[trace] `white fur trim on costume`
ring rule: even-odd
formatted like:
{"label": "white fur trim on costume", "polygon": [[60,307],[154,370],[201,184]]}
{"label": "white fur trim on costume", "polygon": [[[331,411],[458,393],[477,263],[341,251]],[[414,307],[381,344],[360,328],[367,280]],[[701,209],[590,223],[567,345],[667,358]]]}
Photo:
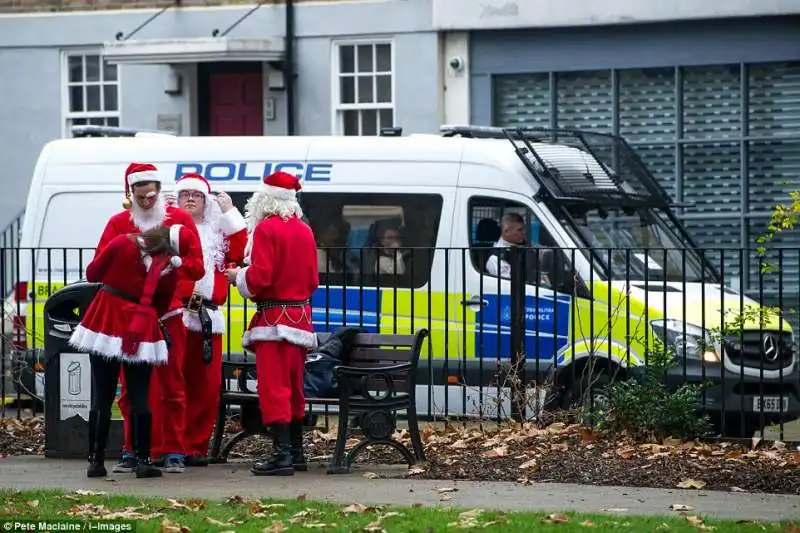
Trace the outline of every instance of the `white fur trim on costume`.
{"label": "white fur trim on costume", "polygon": [[79,324],[74,331],[69,341],[71,346],[83,352],[98,354],[110,359],[117,359],[129,363],[141,363],[155,365],[166,364],[168,359],[168,349],[165,341],[161,340],[154,342],[141,342],[135,355],[126,354],[122,353],[122,338],[108,335],[90,330]]}
{"label": "white fur trim on costume", "polygon": [[279,324],[272,326],[258,326],[251,328],[244,333],[242,340],[242,346],[246,348],[255,343],[261,341],[283,341],[312,350],[316,348],[318,343],[317,337],[315,333],[299,329],[285,325]]}
{"label": "white fur trim on costume", "polygon": [[183,307],[179,307],[169,311],[160,317],[159,316],[159,320],[163,322],[172,317],[175,316],[182,314],[184,310]]}
{"label": "white fur trim on costume", "polygon": [[176,187],[176,191],[178,192],[186,190],[189,191],[196,191],[201,192],[207,195],[209,192],[209,188],[207,183],[203,181],[196,178],[182,178],[177,182]]}
{"label": "white fur trim on costume", "polygon": [[236,277],[236,286],[241,295],[246,298],[251,298],[256,295],[250,291],[246,281],[246,273],[249,267],[246,267],[239,270]]}
{"label": "white fur trim on costume", "polygon": [[[214,310],[210,309],[206,309],[211,319],[213,334],[223,334],[225,331],[225,320],[224,316],[219,309]],[[183,322],[187,329],[196,332],[202,332],[202,326],[198,315],[187,311],[183,313]]]}
{"label": "white fur trim on costume", "polygon": [[225,236],[231,235],[247,228],[247,225],[245,220],[241,213],[235,207],[220,216],[219,221],[219,228]]}
{"label": "white fur trim on costume", "polygon": [[180,230],[183,225],[177,224],[173,224],[175,225],[170,226],[169,236],[170,240],[170,245],[176,252],[180,252],[180,247],[179,249],[180,241],[179,239],[180,235]]}
{"label": "white fur trim on costume", "polygon": [[170,262],[175,268],[179,268],[182,264],[182,259],[178,256],[173,256],[170,258]]}
{"label": "white fur trim on costume", "polygon": [[142,259],[144,266],[145,264],[146,271],[150,272],[149,271],[152,265],[153,259],[149,254],[142,254]]}
{"label": "white fur trim on costume", "polygon": [[129,174],[127,178],[128,180],[128,184],[131,185],[144,182],[152,182],[150,181],[161,183],[161,179],[159,173],[152,171],[143,171]]}
{"label": "white fur trim on costume", "polygon": [[282,200],[292,200],[296,198],[296,191],[291,189],[287,189],[268,185],[262,185],[262,190],[272,197]]}

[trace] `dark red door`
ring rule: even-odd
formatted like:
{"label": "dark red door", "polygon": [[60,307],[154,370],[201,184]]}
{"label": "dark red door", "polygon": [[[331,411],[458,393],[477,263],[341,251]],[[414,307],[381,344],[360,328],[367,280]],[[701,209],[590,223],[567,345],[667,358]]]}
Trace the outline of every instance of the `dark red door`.
{"label": "dark red door", "polygon": [[263,135],[263,90],[262,75],[259,71],[245,73],[214,73],[210,75],[209,84],[210,134],[214,136],[258,136]]}

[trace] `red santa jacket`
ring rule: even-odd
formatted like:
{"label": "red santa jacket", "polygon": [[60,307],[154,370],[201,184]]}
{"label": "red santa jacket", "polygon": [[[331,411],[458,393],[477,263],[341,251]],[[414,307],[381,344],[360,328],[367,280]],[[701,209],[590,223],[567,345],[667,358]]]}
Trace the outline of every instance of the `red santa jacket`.
{"label": "red santa jacket", "polygon": [[248,266],[239,271],[236,281],[237,288],[244,297],[267,304],[265,308],[256,312],[251,321],[242,341],[244,348],[258,341],[284,341],[311,349],[318,343],[313,330],[311,303],[300,305],[294,303],[309,300],[319,284],[316,242],[311,228],[299,218],[292,217],[285,221],[277,216],[269,216],[259,223],[253,231],[251,252]]}
{"label": "red santa jacket", "polygon": [[[192,282],[202,278],[205,273],[203,265],[203,259],[198,230],[191,216],[186,212],[176,207],[166,206],[165,215],[161,224],[168,227],[179,224],[193,232],[196,238],[187,249],[186,255],[181,255],[183,262],[182,268],[178,269],[180,276]],[[113,238],[120,234],[135,233],[142,231],[134,222],[133,213],[127,210],[112,215],[102,233],[96,249],[95,254],[99,254]],[[169,311],[174,311],[182,307],[182,301],[191,296],[191,290],[187,293],[185,287],[178,286],[168,307]]]}
{"label": "red santa jacket", "polygon": [[[167,362],[168,351],[154,314],[151,323],[145,323],[141,338],[137,338],[138,346],[134,353],[122,353],[124,345],[123,340],[129,332],[132,320],[137,317],[146,281],[152,260],[149,256],[142,256],[140,249],[131,234],[122,234],[110,240],[101,253],[96,255],[86,268],[86,280],[93,283],[102,283],[103,287],[93,300],[71,338],[69,343],[76,348],[131,362],[143,362],[151,364],[162,364]],[[170,297],[172,288],[157,277],[151,290],[163,290]]]}
{"label": "red santa jacket", "polygon": [[[247,225],[242,215],[236,208],[232,208],[213,223],[202,223],[197,225],[203,250],[205,274],[197,283],[184,278],[180,282],[180,293],[200,293],[205,300],[216,306],[221,306],[227,301],[229,286],[225,273],[226,265],[230,263],[241,264],[244,259],[244,251],[247,240]],[[225,320],[220,309],[211,309],[206,307],[212,321],[212,334],[222,334],[225,330]],[[198,332],[203,331],[198,314],[185,312],[183,316],[187,329]]]}

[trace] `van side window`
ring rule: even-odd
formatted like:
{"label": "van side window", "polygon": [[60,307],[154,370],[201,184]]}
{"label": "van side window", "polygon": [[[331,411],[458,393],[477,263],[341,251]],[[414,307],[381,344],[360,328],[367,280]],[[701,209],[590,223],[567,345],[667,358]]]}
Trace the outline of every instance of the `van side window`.
{"label": "van side window", "polygon": [[[338,193],[324,192],[302,192],[299,197],[306,221],[311,225],[317,241],[320,285],[419,288],[429,283],[443,201],[440,195],[430,194]],[[242,211],[250,193],[230,194],[235,204]]]}
{"label": "van side window", "polygon": [[[470,199],[468,216],[470,251],[471,258],[474,268],[480,273],[494,277],[510,278],[510,266],[505,256],[508,246],[519,245],[535,248],[556,246],[548,231],[544,228],[529,208],[520,203],[496,198],[475,196]],[[550,287],[550,281],[545,270],[537,268],[534,263],[548,251],[528,253],[527,258],[526,283]]]}

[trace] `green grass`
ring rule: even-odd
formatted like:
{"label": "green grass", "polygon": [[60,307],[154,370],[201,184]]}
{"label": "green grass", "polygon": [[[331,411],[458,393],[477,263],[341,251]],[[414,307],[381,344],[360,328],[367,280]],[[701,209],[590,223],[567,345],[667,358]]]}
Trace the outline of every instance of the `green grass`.
{"label": "green grass", "polygon": [[215,532],[244,532],[272,533],[315,530],[349,532],[418,532],[423,533],[476,528],[489,532],[570,531],[688,532],[709,531],[724,532],[773,532],[800,531],[790,524],[721,521],[701,518],[691,514],[660,517],[618,516],[613,514],[541,513],[525,513],[453,509],[441,507],[368,507],[355,503],[348,506],[299,499],[279,501],[262,499],[257,501],[236,497],[223,501],[197,500],[175,500],[117,495],[107,495],[81,491],[66,493],[59,491],[19,491],[0,490],[0,530],[9,530],[5,523],[14,520],[97,520],[136,521],[135,532],[186,533],[204,531]]}

